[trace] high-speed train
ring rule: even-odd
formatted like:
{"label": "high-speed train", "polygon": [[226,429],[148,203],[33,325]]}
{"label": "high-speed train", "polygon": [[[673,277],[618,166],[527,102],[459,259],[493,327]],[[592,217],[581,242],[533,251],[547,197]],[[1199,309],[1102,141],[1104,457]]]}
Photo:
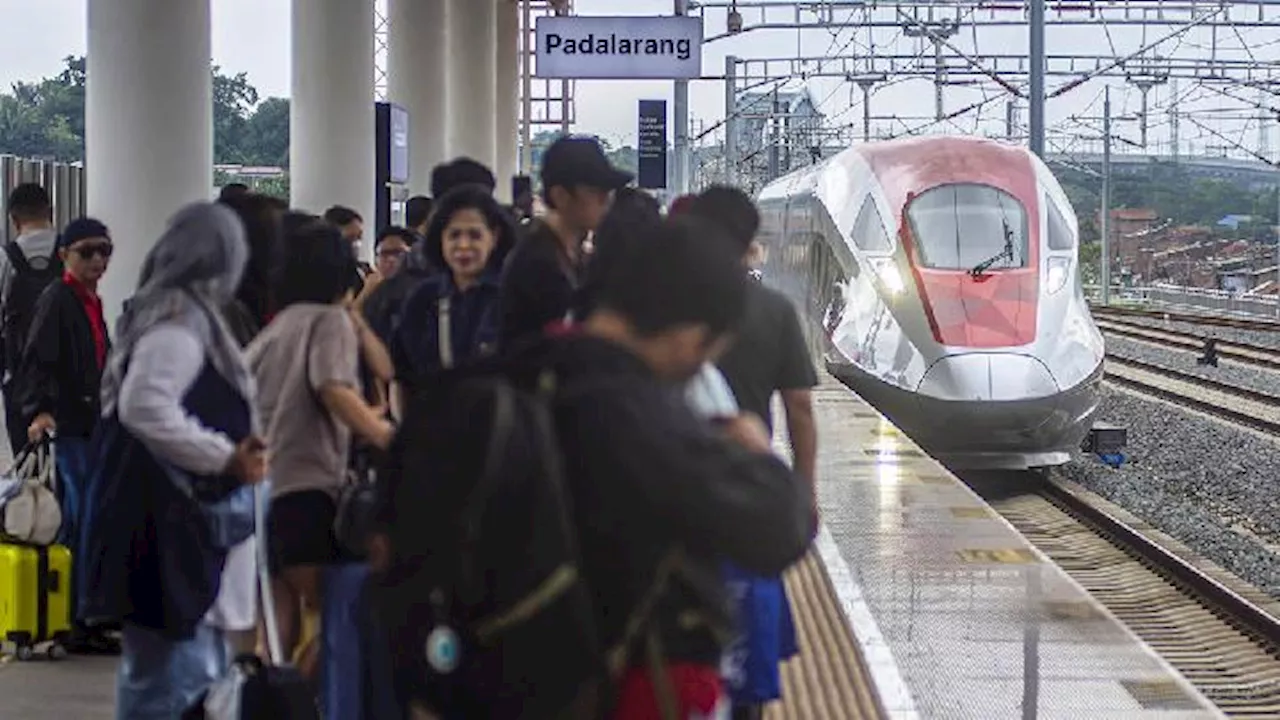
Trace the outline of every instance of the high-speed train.
{"label": "high-speed train", "polygon": [[1027,149],[979,138],[934,136],[863,144],[771,183],[759,194],[765,282],[790,295],[805,317],[812,349],[823,357],[830,372],[878,409],[931,454],[954,468],[1024,469],[1064,464],[1088,431],[1099,402],[1104,348],[1085,300],[1077,268],[1078,225],[1065,193],[1047,167]]}

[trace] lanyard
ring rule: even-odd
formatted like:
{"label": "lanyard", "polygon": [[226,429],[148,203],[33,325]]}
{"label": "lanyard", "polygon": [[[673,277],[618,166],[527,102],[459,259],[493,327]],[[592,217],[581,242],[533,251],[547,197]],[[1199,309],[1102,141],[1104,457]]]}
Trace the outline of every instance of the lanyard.
{"label": "lanyard", "polygon": [[451,299],[448,295],[440,298],[437,304],[438,322],[437,333],[439,358],[443,369],[451,369],[454,364],[451,333]]}

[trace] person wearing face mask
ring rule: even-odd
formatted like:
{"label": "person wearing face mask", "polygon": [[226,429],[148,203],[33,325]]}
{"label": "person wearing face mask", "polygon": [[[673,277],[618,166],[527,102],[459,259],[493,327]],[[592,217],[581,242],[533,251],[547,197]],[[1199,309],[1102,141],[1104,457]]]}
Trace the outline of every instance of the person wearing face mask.
{"label": "person wearing face mask", "polygon": [[506,254],[514,244],[515,230],[501,205],[481,186],[463,185],[441,198],[426,234],[424,252],[434,266],[447,269],[426,280],[410,295],[401,311],[401,323],[393,335],[392,350],[398,380],[409,386],[420,375],[455,366],[492,351],[497,339],[496,313],[499,295],[498,275]]}

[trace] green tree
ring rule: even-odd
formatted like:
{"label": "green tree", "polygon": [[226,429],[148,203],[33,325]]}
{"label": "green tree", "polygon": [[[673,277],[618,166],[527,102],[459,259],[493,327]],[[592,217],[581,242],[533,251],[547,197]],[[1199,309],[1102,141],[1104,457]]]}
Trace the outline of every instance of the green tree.
{"label": "green tree", "polygon": [[0,94],[0,151],[26,157],[54,159],[64,161],[78,160],[83,156],[85,69],[83,58],[66,57],[64,70],[58,75],[35,82],[19,82],[14,84],[9,94]]}
{"label": "green tree", "polygon": [[290,109],[289,99],[271,97],[261,102],[246,121],[241,141],[246,157],[251,158],[251,164],[285,167],[289,165],[290,127],[289,123]]}
{"label": "green tree", "polygon": [[255,163],[246,146],[246,131],[253,108],[258,104],[258,92],[248,81],[247,73],[242,72],[234,76],[220,74],[218,66],[214,66],[212,91],[213,105],[215,163]]}
{"label": "green tree", "polygon": [[[31,158],[49,158],[68,162],[84,159],[86,58],[68,56],[64,60],[64,68],[57,75],[32,82],[16,82],[8,93],[0,93],[0,152]],[[230,77],[212,66],[215,161],[219,163],[238,163],[258,165],[286,165],[288,151],[288,101],[272,97],[259,104],[259,93],[249,82],[245,72]]]}

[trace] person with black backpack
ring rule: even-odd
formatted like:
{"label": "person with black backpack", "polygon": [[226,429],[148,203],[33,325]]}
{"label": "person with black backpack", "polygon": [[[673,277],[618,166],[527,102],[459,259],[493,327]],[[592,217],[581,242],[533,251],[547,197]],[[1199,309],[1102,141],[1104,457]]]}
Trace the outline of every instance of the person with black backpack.
{"label": "person with black backpack", "polygon": [[16,239],[8,243],[0,255],[0,331],[3,343],[3,380],[0,384],[5,402],[5,421],[12,451],[15,456],[27,445],[27,428],[30,418],[23,415],[15,378],[37,298],[50,283],[62,277],[63,266],[55,251],[57,234],[52,221],[52,203],[46,190],[36,183],[24,183],[14,188],[8,197],[7,213],[17,233]]}
{"label": "person with black backpack", "polygon": [[566,718],[644,720],[714,717],[727,706],[718,667],[729,628],[719,563],[726,559],[763,574],[779,573],[806,553],[812,528],[807,494],[784,463],[772,455],[761,421],[748,415],[725,418],[717,429],[696,417],[682,400],[682,385],[722,350],[743,309],[746,282],[737,250],[715,227],[685,219],[664,222],[646,242],[638,243],[599,287],[598,305],[577,331],[540,341],[489,363],[450,371],[426,379],[412,401],[379,483],[381,511],[369,558],[379,573],[373,595],[391,647],[396,685],[405,704],[439,718]]}

